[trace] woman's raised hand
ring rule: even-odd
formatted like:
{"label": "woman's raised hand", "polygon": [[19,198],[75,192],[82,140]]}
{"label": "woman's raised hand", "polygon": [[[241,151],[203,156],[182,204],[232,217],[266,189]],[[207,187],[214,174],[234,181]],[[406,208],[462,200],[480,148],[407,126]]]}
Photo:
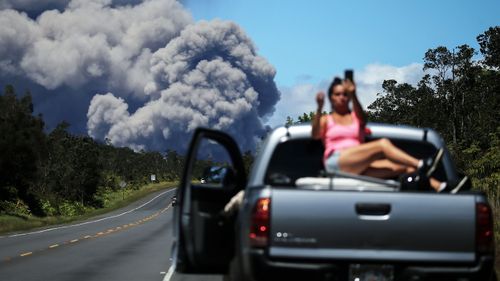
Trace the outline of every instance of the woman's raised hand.
{"label": "woman's raised hand", "polygon": [[323,108],[325,96],[326,95],[322,92],[318,92],[316,96],[316,100],[318,107],[318,111],[321,112]]}
{"label": "woman's raised hand", "polygon": [[346,79],[343,83],[345,91],[348,95],[352,98],[356,91],[356,87],[353,81]]}

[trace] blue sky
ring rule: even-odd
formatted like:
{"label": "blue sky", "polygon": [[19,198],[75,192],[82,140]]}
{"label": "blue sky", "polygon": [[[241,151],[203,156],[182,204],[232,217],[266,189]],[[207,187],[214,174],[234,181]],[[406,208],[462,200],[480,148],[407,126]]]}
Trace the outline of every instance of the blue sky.
{"label": "blue sky", "polygon": [[[264,57],[275,67],[277,72],[275,80],[282,93],[282,98],[270,123],[277,124],[288,114],[295,118],[302,110],[315,109],[312,97],[309,106],[294,106],[285,99],[296,99],[297,105],[307,104],[307,98],[296,96],[305,95],[304,91],[322,90],[334,75],[341,75],[346,68],[354,68],[356,78],[365,80],[364,87],[370,94],[364,97],[365,106],[372,100],[383,79],[395,78],[400,82],[416,83],[421,75],[421,66],[425,52],[429,49],[442,45],[451,48],[464,44],[479,50],[475,37],[489,28],[500,24],[500,0],[456,1],[449,0],[439,1],[422,0],[418,1],[384,0],[376,1],[328,1],[292,0],[288,1],[258,0],[251,1],[239,0],[212,0],[200,1],[190,0],[183,2],[196,20],[219,18],[236,22],[254,42],[260,54]],[[363,92],[358,92],[363,102]]]}
{"label": "blue sky", "polygon": [[439,1],[431,0],[415,1],[387,0],[375,1],[321,1],[299,0],[282,1],[256,0],[252,1],[238,0],[207,0],[203,1],[188,1],[186,6],[197,20],[218,18],[234,21],[243,28],[252,39],[262,55],[268,59],[277,69],[277,83],[291,84],[304,75],[317,79],[323,79],[348,67],[361,68],[368,64],[375,63],[403,66],[416,62],[421,63],[425,50],[442,45],[452,48],[461,44],[468,44],[477,49],[476,36],[485,31],[488,27],[500,24],[500,0],[463,1],[449,0]]}

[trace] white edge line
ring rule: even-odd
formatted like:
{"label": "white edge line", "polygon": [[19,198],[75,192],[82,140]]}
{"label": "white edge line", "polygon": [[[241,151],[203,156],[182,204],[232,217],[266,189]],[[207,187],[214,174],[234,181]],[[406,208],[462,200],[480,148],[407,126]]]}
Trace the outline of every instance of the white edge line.
{"label": "white edge line", "polygon": [[77,224],[69,225],[58,227],[46,229],[38,231],[25,233],[17,234],[6,236],[0,236],[0,239],[5,238],[9,238],[38,234],[55,230],[69,228],[98,222],[110,219],[119,217],[137,210],[141,208],[150,203],[159,197],[169,192],[171,192],[175,190],[175,188],[168,190],[156,196],[147,202],[135,208],[130,210],[123,213],[108,217],[105,217],[97,220],[85,222]]}
{"label": "white edge line", "polygon": [[168,271],[163,280],[164,281],[170,281],[170,280],[173,275],[175,270],[174,265],[171,265]]}

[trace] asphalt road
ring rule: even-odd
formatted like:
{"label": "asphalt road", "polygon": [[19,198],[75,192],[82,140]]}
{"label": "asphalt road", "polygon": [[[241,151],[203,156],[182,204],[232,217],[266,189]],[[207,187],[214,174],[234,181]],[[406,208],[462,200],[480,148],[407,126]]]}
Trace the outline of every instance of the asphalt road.
{"label": "asphalt road", "polygon": [[170,204],[174,190],[170,190],[153,194],[125,208],[84,222],[32,232],[22,233],[0,237],[0,280],[7,281],[51,280],[55,281],[102,280],[110,281],[115,280],[149,280],[153,281],[198,280],[217,281],[222,280],[222,276],[209,276],[181,275],[173,272],[171,268],[170,255],[172,239],[172,208]]}

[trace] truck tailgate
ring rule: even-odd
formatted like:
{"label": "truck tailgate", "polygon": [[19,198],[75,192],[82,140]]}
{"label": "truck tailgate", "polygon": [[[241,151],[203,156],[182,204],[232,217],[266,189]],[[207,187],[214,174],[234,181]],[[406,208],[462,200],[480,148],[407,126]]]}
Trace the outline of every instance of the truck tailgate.
{"label": "truck tailgate", "polygon": [[325,259],[395,261],[440,262],[468,263],[475,260],[475,200],[473,195],[458,195],[426,193],[379,192],[333,191],[317,191],[294,189],[278,189],[274,188],[271,197],[271,234],[269,254],[272,258]]}

